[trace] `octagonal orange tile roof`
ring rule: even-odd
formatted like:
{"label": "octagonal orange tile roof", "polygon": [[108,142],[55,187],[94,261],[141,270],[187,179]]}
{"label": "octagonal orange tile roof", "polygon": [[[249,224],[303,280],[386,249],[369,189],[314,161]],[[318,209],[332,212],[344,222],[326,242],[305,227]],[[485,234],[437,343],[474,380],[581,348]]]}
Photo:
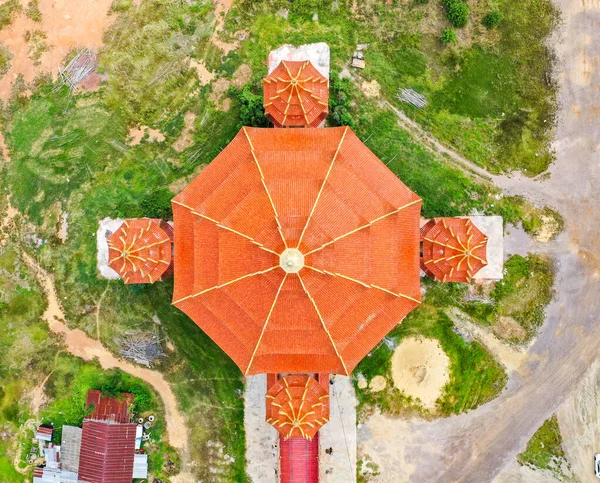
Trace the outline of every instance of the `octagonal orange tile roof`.
{"label": "octagonal orange tile roof", "polygon": [[121,226],[107,239],[109,250],[109,267],[116,271],[126,284],[134,284],[151,283],[164,278],[172,273],[172,250],[173,228],[163,220],[146,218],[126,219]]}
{"label": "octagonal orange tile roof", "polygon": [[305,375],[295,375],[284,377],[278,381],[266,392],[266,421],[274,426],[285,440],[291,437],[301,437],[311,440],[321,427],[329,421],[330,408],[328,391],[312,377]]}
{"label": "octagonal orange tile roof", "polygon": [[427,222],[421,229],[423,245],[423,254],[421,260],[421,268],[431,279],[447,282],[469,282],[477,272],[487,264],[486,254],[487,248],[487,237],[467,218],[435,218]]}
{"label": "octagonal orange tile roof", "polygon": [[175,232],[175,282],[173,304],[186,313],[232,358],[244,373],[350,373],[362,358],[420,302],[419,251],[419,220],[421,201],[347,128],[271,129],[243,128],[227,147],[173,201]]}
{"label": "octagonal orange tile roof", "polygon": [[321,75],[311,62],[307,61],[283,61],[263,80],[264,94],[264,105],[267,118],[277,127],[318,127],[328,114],[328,79]]}

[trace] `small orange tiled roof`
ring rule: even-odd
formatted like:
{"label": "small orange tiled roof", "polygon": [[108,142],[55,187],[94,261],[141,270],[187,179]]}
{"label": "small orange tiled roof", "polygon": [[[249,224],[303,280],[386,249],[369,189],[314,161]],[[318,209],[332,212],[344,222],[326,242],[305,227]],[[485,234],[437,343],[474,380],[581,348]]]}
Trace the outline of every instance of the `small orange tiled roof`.
{"label": "small orange tiled roof", "polygon": [[291,437],[301,437],[311,440],[321,427],[329,421],[329,395],[326,389],[312,377],[304,375],[285,376],[275,383],[268,391],[266,397],[266,421],[274,426],[285,440]]}
{"label": "small orange tiled roof", "polygon": [[486,256],[487,238],[473,223],[469,218],[435,218],[427,222],[421,229],[421,233],[423,245],[423,251],[421,261],[421,268],[431,279],[447,282],[468,282],[482,268],[487,264]]}
{"label": "small orange tiled roof", "polygon": [[328,81],[307,59],[306,61],[283,61],[263,80],[264,90],[264,105],[267,118],[277,127],[318,127],[328,114]]}
{"label": "small orange tiled roof", "polygon": [[408,188],[347,128],[271,129],[243,128],[235,138],[173,201],[175,232],[175,279],[173,304],[186,313],[223,349],[246,374],[271,373],[350,373],[365,355],[420,302],[419,251],[420,198]]}
{"label": "small orange tiled roof", "polygon": [[164,278],[172,273],[172,250],[173,228],[163,220],[146,218],[127,219],[107,240],[109,249],[109,266],[118,273],[126,284],[134,284],[151,283]]}

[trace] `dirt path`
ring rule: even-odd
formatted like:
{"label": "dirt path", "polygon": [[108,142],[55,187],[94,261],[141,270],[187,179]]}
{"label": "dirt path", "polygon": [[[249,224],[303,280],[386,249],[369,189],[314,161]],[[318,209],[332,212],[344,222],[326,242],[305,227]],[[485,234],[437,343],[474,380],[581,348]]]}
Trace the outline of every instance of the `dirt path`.
{"label": "dirt path", "polygon": [[[380,468],[379,482],[465,481],[477,483],[491,481],[505,468],[510,468],[515,458],[541,424],[557,410],[575,389],[599,354],[597,342],[600,338],[600,230],[598,186],[600,182],[600,73],[597,69],[600,59],[600,42],[596,42],[600,20],[600,0],[554,0],[562,11],[564,22],[553,41],[559,61],[555,71],[560,87],[559,96],[560,110],[554,145],[557,162],[550,168],[551,178],[539,181],[517,175],[510,177],[493,177],[494,183],[510,194],[522,194],[537,202],[547,204],[559,210],[566,220],[566,231],[544,249],[557,260],[556,297],[548,307],[546,321],[537,339],[520,363],[521,370],[511,372],[506,388],[497,399],[469,413],[430,422],[420,420],[402,421],[373,414],[359,430],[360,450],[369,455]],[[593,454],[587,449],[582,461],[593,461]]]}
{"label": "dirt path", "polygon": [[[34,271],[46,296],[48,305],[42,317],[48,324],[52,332],[63,335],[66,347],[70,353],[87,361],[97,358],[102,368],[107,369],[118,368],[149,383],[162,398],[165,406],[165,412],[167,431],[166,439],[174,447],[183,452],[184,462],[189,449],[188,444],[189,437],[185,418],[180,411],[176,398],[169,384],[161,373],[153,370],[136,366],[128,362],[118,359],[112,354],[97,340],[91,338],[85,333],[79,329],[71,329],[66,326],[64,312],[58,299],[52,275],[47,272],[38,265],[34,258],[25,252],[22,253],[25,264]],[[186,481],[184,478],[178,481]],[[182,477],[188,476],[184,473]]]}

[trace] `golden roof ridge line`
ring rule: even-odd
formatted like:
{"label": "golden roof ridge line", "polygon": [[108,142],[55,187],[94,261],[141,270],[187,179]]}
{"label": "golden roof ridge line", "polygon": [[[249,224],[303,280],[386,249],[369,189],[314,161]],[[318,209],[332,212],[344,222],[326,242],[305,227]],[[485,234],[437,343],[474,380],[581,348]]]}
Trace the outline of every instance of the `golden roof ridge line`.
{"label": "golden roof ridge line", "polygon": [[278,229],[280,235],[284,244],[285,248],[288,248],[287,242],[283,234],[283,230],[280,222],[277,210],[268,188],[259,162],[254,150],[254,147],[247,131],[246,127],[242,127],[243,130],[249,145],[252,156],[254,160],[260,176],[262,184],[264,188],[273,210],[275,219]]}
{"label": "golden roof ridge line", "polygon": [[259,347],[271,317],[274,309],[279,297],[280,293],[285,282],[288,274],[286,272],[282,281],[277,291],[270,309],[268,313],[260,335],[252,355],[245,372],[245,375],[248,375],[254,359]]}
{"label": "golden roof ridge line", "polygon": [[304,256],[314,253],[321,250],[326,247],[346,237],[371,226],[371,225],[388,217],[394,215],[398,213],[404,209],[422,201],[418,198],[400,207],[393,211],[387,213],[373,220],[366,224],[352,230],[344,234],[339,236],[324,244],[319,247],[308,252],[304,253]]}
{"label": "golden roof ridge line", "polygon": [[344,141],[349,128],[346,126],[342,135],[329,167],[311,210],[308,217],[305,225],[302,231],[296,248],[299,249],[308,226],[317,206],[327,181],[339,153],[342,145]]}
{"label": "golden roof ridge line", "polygon": [[308,297],[312,304],[322,325],[322,326],[328,337],[333,347],[335,352],[341,363],[346,375],[349,375],[349,373],[345,363],[338,350],[334,340],[325,323],[323,319],[316,303],[312,297],[310,293],[306,287],[302,278],[298,272],[297,274],[298,278],[302,286],[304,291]]}

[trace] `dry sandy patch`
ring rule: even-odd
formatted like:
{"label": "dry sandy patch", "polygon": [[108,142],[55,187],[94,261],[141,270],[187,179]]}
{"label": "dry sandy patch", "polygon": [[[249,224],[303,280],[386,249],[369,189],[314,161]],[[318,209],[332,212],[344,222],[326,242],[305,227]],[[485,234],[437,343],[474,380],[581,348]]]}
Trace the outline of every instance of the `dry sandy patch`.
{"label": "dry sandy patch", "polygon": [[381,93],[381,87],[377,81],[375,80],[370,82],[362,81],[361,88],[367,97],[371,98],[375,98],[380,97]]}
{"label": "dry sandy patch", "polygon": [[392,375],[394,386],[407,395],[419,400],[426,409],[435,409],[436,400],[441,396],[443,388],[449,380],[449,360],[437,340],[427,339],[407,338],[402,341],[395,351],[392,357]]}
{"label": "dry sandy patch", "polygon": [[[112,0],[80,0],[76,2],[68,0],[39,0],[39,6],[42,16],[41,22],[36,22],[27,17],[23,11],[15,15],[11,24],[0,31],[0,44],[5,45],[13,56],[9,71],[0,80],[0,99],[7,100],[10,95],[11,86],[19,74],[23,75],[24,81],[28,83],[41,73],[50,73],[55,77],[62,60],[72,47],[88,47],[96,50],[103,45],[102,38],[104,32],[116,18],[108,15]],[[26,31],[42,31],[46,37],[44,41],[48,48],[41,55],[38,63],[31,58],[29,52],[31,46],[25,39]]]}
{"label": "dry sandy patch", "polygon": [[128,137],[132,139],[127,143],[131,146],[138,146],[147,132],[149,136],[147,142],[157,142],[161,143],[165,140],[165,136],[157,129],[153,129],[146,126],[142,126],[138,127],[129,129]]}
{"label": "dry sandy patch", "polygon": [[241,64],[238,68],[234,73],[232,77],[232,83],[235,87],[240,88],[246,84],[250,80],[252,73],[250,66],[246,64]]}
{"label": "dry sandy patch", "polygon": [[374,377],[373,378],[370,382],[369,387],[372,392],[379,392],[386,388],[387,384],[386,380],[383,376],[379,375]]}
{"label": "dry sandy patch", "polygon": [[196,70],[197,75],[201,85],[207,85],[215,78],[216,74],[209,71],[206,66],[204,61],[199,62],[194,59],[190,58],[189,63],[190,67]]}

